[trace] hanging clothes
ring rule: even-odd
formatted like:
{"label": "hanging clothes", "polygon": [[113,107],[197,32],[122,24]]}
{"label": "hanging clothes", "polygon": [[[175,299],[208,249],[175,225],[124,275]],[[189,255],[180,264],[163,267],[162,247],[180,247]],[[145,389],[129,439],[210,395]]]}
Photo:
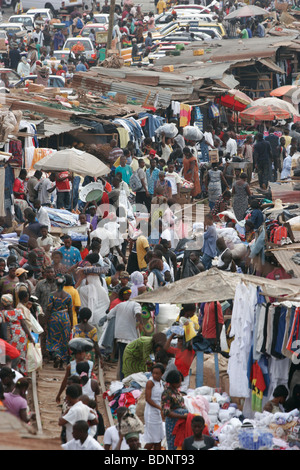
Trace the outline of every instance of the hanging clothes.
{"label": "hanging clothes", "polygon": [[13,156],[9,159],[9,163],[14,166],[20,167],[20,169],[23,165],[23,157],[22,142],[19,140],[11,140],[9,143],[9,150],[8,150],[12,155]]}
{"label": "hanging clothes", "polygon": [[190,105],[185,104],[181,103],[180,106],[180,121],[179,123],[180,127],[184,127],[189,125],[191,120],[191,111],[192,109]]}
{"label": "hanging clothes", "polygon": [[234,337],[230,349],[230,356],[228,362],[228,367],[227,371],[229,376],[230,386],[230,395],[236,397],[248,397],[249,393],[248,378],[247,374],[249,353],[251,349],[252,337],[254,326],[255,312],[257,304],[257,290],[255,286],[251,285],[247,286],[242,282],[237,286],[234,300],[232,314],[230,337]]}

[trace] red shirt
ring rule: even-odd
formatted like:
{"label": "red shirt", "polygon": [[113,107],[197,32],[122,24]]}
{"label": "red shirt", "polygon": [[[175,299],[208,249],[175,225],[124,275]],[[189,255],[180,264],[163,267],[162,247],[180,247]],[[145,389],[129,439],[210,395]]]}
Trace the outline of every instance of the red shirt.
{"label": "red shirt", "polygon": [[[202,333],[204,338],[216,338],[216,330],[215,313],[215,309],[214,302],[210,302],[205,304],[204,310],[204,314],[202,326]],[[224,323],[223,313],[221,305],[218,301],[217,303],[217,307],[218,323],[223,325]]]}
{"label": "red shirt", "polygon": [[183,352],[180,348],[170,347],[166,352],[175,355],[175,365],[177,368],[179,372],[181,372],[184,377],[187,377],[192,363],[195,355],[195,351],[193,350],[184,349]]}
{"label": "red shirt", "polygon": [[[63,181],[56,180],[56,186],[57,190],[62,192],[66,192],[70,191],[70,185],[69,180],[68,178]],[[64,178],[69,176],[68,171],[59,173],[58,177],[60,178]]]}
{"label": "red shirt", "polygon": [[[25,189],[24,181],[18,178],[16,178],[14,182],[13,188],[13,192],[20,193],[24,193]],[[25,194],[21,194],[23,195],[18,196],[18,199],[25,199]]]}

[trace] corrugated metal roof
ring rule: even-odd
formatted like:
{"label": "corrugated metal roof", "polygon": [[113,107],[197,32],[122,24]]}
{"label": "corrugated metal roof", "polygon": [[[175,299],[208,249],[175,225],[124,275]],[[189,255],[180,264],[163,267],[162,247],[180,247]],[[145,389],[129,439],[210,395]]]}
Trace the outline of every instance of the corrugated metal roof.
{"label": "corrugated metal roof", "polygon": [[[43,134],[45,138],[50,137],[54,135],[60,135],[60,134],[69,132],[74,130],[81,129],[84,127],[82,125],[74,124],[67,122],[63,122],[49,123],[45,122],[44,125],[44,130],[45,128],[44,134]],[[43,138],[42,136],[39,138]]]}

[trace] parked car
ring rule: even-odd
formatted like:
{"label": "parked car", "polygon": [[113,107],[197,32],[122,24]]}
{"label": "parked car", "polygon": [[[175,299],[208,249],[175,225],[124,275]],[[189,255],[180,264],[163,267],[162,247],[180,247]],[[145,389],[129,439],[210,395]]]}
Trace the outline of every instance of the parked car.
{"label": "parked car", "polygon": [[0,30],[5,30],[8,36],[12,35],[13,36],[18,33],[27,33],[27,31],[23,24],[21,23],[11,23],[7,22],[9,23],[0,23]]}
{"label": "parked car", "polygon": [[96,65],[97,61],[97,52],[94,46],[89,38],[85,38],[78,36],[77,37],[69,38],[66,40],[62,49],[64,51],[68,54],[68,51],[72,52],[72,48],[78,44],[79,46],[83,46],[84,50],[78,54],[81,56],[84,56],[87,62],[90,66]]}
{"label": "parked car", "polygon": [[95,23],[91,23],[85,25],[80,32],[79,35],[84,38],[89,38],[89,36],[92,30],[94,30],[95,38],[95,45],[96,47],[101,46],[101,47],[106,45],[107,41],[108,28],[105,24],[105,26]]}
{"label": "parked car", "polygon": [[[65,78],[61,76],[57,75],[50,75],[48,81],[48,87],[64,88],[65,86]],[[37,79],[37,75],[28,75],[30,76],[23,77],[20,79],[18,83],[16,83],[15,87],[17,88],[25,86],[26,82],[30,81],[35,82]]]}
{"label": "parked car", "polygon": [[23,25],[26,29],[28,32],[33,31],[34,27],[34,20],[32,15],[20,14],[22,15],[14,15],[9,18],[8,22],[10,23],[19,24],[17,23],[23,24]]}
{"label": "parked car", "polygon": [[94,14],[93,18],[94,18],[95,21],[98,25],[98,23],[104,26],[108,25],[107,26],[108,29],[109,19],[109,14]]}
{"label": "parked car", "polygon": [[2,91],[6,89],[9,90],[9,88],[14,88],[16,85],[21,79],[20,75],[18,73],[11,69],[2,67],[1,69],[0,67],[0,90]]}
{"label": "parked car", "polygon": [[53,18],[53,14],[51,9],[49,8],[31,8],[27,10],[26,15],[34,18],[38,16],[44,19],[45,20],[49,20],[50,22]]}
{"label": "parked car", "polygon": [[[209,22],[213,22],[217,20],[217,15],[213,13],[205,14],[207,13],[193,13],[195,14],[188,12],[190,13],[178,13],[175,21],[196,21]],[[155,24],[158,29],[161,25],[168,24],[172,23],[174,21],[174,17],[172,13],[166,12],[159,15],[155,18]]]}

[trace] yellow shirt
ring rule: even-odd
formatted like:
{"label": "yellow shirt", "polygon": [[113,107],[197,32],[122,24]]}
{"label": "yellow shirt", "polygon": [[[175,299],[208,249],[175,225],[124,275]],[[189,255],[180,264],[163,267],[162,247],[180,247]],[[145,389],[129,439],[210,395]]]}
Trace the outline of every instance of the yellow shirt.
{"label": "yellow shirt", "polygon": [[139,236],[136,242],[136,248],[138,264],[140,270],[147,268],[147,264],[144,258],[147,252],[147,248],[149,248],[149,243],[146,237],[142,235],[140,236]]}
{"label": "yellow shirt", "polygon": [[65,286],[64,289],[64,291],[68,293],[71,297],[72,298],[72,302],[73,322],[73,327],[78,324],[76,309],[76,307],[80,307],[81,305],[81,300],[78,291],[72,286]]}
{"label": "yellow shirt", "polygon": [[157,4],[157,8],[158,14],[162,14],[164,10],[165,10],[167,6],[165,1],[163,0],[159,0],[159,2]]}

